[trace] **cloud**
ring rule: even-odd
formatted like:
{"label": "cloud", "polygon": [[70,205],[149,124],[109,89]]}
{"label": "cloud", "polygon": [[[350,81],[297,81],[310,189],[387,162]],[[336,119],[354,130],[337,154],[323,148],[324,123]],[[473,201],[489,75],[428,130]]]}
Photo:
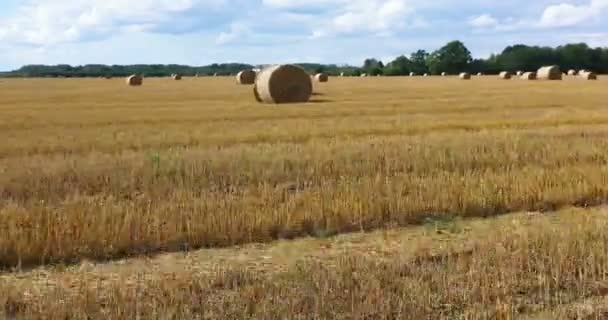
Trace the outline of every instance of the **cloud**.
{"label": "cloud", "polygon": [[592,21],[590,22],[598,21],[603,13],[608,7],[608,0],[591,0],[589,4],[583,5],[575,5],[567,3],[563,3],[549,6],[544,10],[540,20],[540,25],[544,27],[562,27],[579,25]]}
{"label": "cloud", "polygon": [[225,7],[227,0],[140,0],[134,1],[116,0],[31,0],[19,8],[18,12],[11,18],[0,23],[0,39],[37,46],[104,38],[116,33],[137,31],[172,32],[194,29],[198,25],[206,21],[197,21],[196,13],[204,11],[218,11]]}
{"label": "cloud", "polygon": [[484,28],[497,26],[498,22],[494,17],[489,14],[485,14],[469,19],[469,25],[476,28]]}
{"label": "cloud", "polygon": [[[413,7],[409,6],[407,0],[351,0],[340,5],[329,14],[328,23],[323,23],[314,29],[313,34],[316,37],[320,37],[334,35],[359,33],[371,33],[382,34],[391,33],[402,28],[406,25],[405,18],[414,11]],[[274,1],[296,1],[294,0],[271,0]],[[316,0],[319,4],[323,0]]]}
{"label": "cloud", "polygon": [[251,35],[251,29],[245,24],[236,22],[231,24],[229,31],[220,33],[216,40],[216,44],[221,45],[228,44],[240,39],[248,35]]}

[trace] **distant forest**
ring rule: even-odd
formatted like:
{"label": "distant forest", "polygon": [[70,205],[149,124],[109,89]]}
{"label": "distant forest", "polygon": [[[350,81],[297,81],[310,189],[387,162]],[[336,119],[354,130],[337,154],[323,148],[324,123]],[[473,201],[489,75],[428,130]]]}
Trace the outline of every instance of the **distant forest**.
{"label": "distant forest", "polygon": [[[474,59],[466,46],[461,41],[452,41],[433,52],[422,50],[415,51],[408,56],[403,55],[387,63],[374,58],[364,59],[362,66],[340,66],[332,64],[299,63],[302,67],[312,74],[320,72],[336,75],[343,73],[347,75],[357,76],[361,74],[394,76],[407,75],[411,72],[437,74],[444,72],[451,74],[457,74],[464,71],[474,73],[497,74],[502,71],[534,71],[544,65],[559,65],[563,70],[574,69],[585,69],[600,73],[608,73],[608,48],[591,48],[586,43],[569,44],[553,48],[522,45],[507,46],[501,53],[492,55],[486,59]],[[26,65],[17,70],[0,74],[5,77],[122,77],[134,74],[141,74],[147,77],[164,77],[176,73],[186,76],[234,75],[242,70],[263,67],[238,63],[225,63],[197,67],[182,65],[87,65],[81,66],[59,65],[50,66],[42,65]]]}

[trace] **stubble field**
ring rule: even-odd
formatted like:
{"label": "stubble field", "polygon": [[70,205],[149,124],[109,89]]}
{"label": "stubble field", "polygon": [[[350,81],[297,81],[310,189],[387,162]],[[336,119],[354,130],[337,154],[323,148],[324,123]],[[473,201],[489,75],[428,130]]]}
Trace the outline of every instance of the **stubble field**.
{"label": "stubble field", "polygon": [[[0,302],[8,311],[29,318],[163,318],[388,318],[499,318],[585,315],[601,318],[603,297],[608,294],[608,236],[603,205],[608,199],[608,78],[592,81],[569,79],[559,82],[501,80],[494,77],[475,77],[470,81],[447,78],[332,78],[328,84],[316,84],[312,103],[277,107],[256,103],[250,86],[237,86],[232,78],[146,79],[142,88],[127,87],[121,79],[0,79]],[[369,230],[367,234],[335,235]]]}

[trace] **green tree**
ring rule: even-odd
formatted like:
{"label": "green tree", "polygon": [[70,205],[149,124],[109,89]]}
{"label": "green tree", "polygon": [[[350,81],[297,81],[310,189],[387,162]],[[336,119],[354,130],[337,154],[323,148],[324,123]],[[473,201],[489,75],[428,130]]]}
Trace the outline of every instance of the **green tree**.
{"label": "green tree", "polygon": [[410,59],[410,68],[411,72],[413,72],[417,74],[421,74],[426,73],[429,71],[426,63],[429,56],[429,54],[424,50],[419,50],[411,54]]}
{"label": "green tree", "polygon": [[395,76],[400,75],[408,75],[411,69],[411,64],[410,59],[409,59],[403,55],[398,57],[394,60],[392,62],[388,63],[384,70],[384,74],[387,75]]}
{"label": "green tree", "polygon": [[430,72],[436,74],[443,72],[446,72],[450,74],[457,74],[464,71],[469,71],[470,64],[472,61],[471,53],[461,41],[452,41],[447,44],[430,55],[427,61]]}
{"label": "green tree", "polygon": [[364,72],[370,75],[378,75],[383,74],[384,65],[383,62],[373,58],[370,58],[365,60],[362,68]]}

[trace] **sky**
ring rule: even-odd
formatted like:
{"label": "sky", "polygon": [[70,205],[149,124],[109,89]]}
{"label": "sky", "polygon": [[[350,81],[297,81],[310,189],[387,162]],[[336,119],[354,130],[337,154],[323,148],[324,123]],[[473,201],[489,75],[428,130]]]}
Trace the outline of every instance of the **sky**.
{"label": "sky", "polygon": [[363,59],[373,57],[388,62],[397,56],[421,49],[432,51],[452,40],[462,40],[476,57],[487,57],[509,45],[519,43],[554,46],[572,42],[586,42],[590,45],[608,47],[608,0],[274,0],[0,0],[0,70],[11,70],[27,64],[66,64],[77,65],[93,63],[114,64],[148,63],[201,65],[226,62],[241,62],[255,64],[310,62],[362,65]]}

